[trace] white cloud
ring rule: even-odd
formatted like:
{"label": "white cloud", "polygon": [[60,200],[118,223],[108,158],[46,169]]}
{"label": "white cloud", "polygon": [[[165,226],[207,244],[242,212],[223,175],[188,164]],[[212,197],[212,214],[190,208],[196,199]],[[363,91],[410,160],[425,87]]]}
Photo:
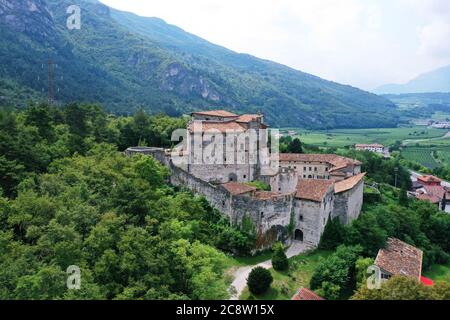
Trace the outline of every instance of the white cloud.
{"label": "white cloud", "polygon": [[119,9],[131,11],[144,16],[156,16],[208,40],[236,51],[249,53],[262,58],[267,58],[328,79],[369,89],[388,82],[404,82],[419,73],[450,62],[450,53],[448,21],[450,21],[450,1],[445,0],[234,0],[100,0]]}
{"label": "white cloud", "polygon": [[418,33],[421,43],[418,52],[421,55],[427,56],[439,60],[449,61],[450,57],[450,22],[444,21],[435,21],[423,27],[419,27]]}

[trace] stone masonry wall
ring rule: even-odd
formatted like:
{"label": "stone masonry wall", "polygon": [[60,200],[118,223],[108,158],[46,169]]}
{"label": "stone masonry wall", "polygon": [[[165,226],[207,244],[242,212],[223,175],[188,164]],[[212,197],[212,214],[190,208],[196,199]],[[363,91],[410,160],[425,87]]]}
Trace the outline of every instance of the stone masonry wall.
{"label": "stone masonry wall", "polygon": [[335,195],[333,218],[339,217],[341,224],[348,224],[357,219],[362,209],[363,199],[364,181],[362,181],[352,189]]}

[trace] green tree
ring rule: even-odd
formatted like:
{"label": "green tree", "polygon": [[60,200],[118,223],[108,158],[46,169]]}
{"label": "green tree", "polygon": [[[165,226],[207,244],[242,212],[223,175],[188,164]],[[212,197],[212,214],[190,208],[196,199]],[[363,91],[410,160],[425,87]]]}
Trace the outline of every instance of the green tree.
{"label": "green tree", "polygon": [[289,143],[288,148],[288,152],[291,153],[303,153],[303,149],[302,144],[300,140],[301,139],[295,138]]}
{"label": "green tree", "polygon": [[333,219],[329,219],[323,233],[319,244],[319,248],[325,250],[332,250],[334,249],[344,242],[346,231],[345,227],[341,223],[338,217]]}
{"label": "green tree", "polygon": [[248,287],[250,292],[256,295],[259,295],[265,293],[270,287],[273,281],[273,278],[269,270],[266,269],[262,267],[255,267],[250,273],[247,282]]}
{"label": "green tree", "polygon": [[278,242],[277,243],[273,245],[272,250],[273,250],[272,261],[273,268],[278,271],[283,271],[288,270],[289,266],[289,261],[284,251],[284,247],[282,243]]}
{"label": "green tree", "polygon": [[356,286],[355,279],[355,264],[359,256],[362,252],[362,246],[340,246],[333,254],[317,266],[312,276],[310,283],[310,287],[314,290],[318,289],[320,293],[327,299],[334,300],[340,298],[344,292],[354,288]]}
{"label": "green tree", "polygon": [[404,276],[395,276],[382,284],[381,289],[375,290],[368,289],[367,286],[361,286],[359,290],[350,298],[353,300],[448,300],[450,297],[450,285],[445,283],[439,283],[432,287],[427,287],[413,278]]}
{"label": "green tree", "polygon": [[399,204],[402,206],[407,207],[409,202],[407,194],[407,191],[405,187],[402,187],[399,192]]}

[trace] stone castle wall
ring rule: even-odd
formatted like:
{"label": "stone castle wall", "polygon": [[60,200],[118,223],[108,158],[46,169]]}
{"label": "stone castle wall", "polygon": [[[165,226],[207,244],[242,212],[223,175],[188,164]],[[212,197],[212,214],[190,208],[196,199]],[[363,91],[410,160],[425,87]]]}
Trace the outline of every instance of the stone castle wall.
{"label": "stone castle wall", "polygon": [[[363,182],[351,190],[335,195],[332,187],[322,202],[309,201],[295,198],[292,191],[294,178],[298,177],[295,171],[285,170],[277,177],[270,176],[260,177],[264,181],[270,183],[272,187],[280,188],[284,191],[291,190],[285,194],[273,195],[273,193],[260,193],[256,195],[232,195],[222,186],[208,182],[173,164],[169,155],[163,149],[149,148],[142,150],[134,150],[130,149],[125,154],[130,155],[140,153],[152,156],[171,170],[170,183],[175,186],[187,188],[193,192],[204,196],[214,208],[226,215],[233,224],[240,225],[246,216],[250,218],[256,229],[258,235],[257,250],[268,248],[275,242],[279,241],[288,242],[292,235],[287,234],[292,216],[295,229],[303,232],[303,242],[314,247],[318,245],[326,224],[329,218],[339,217],[342,223],[346,224],[357,218],[362,207],[363,191]],[[211,170],[211,168],[204,168],[204,170]]]}
{"label": "stone castle wall", "polygon": [[351,189],[347,191],[339,193],[335,195],[334,208],[332,218],[339,217],[341,223],[345,224],[349,224],[354,220],[358,218],[362,208],[363,203],[364,181],[361,181],[358,185]]}

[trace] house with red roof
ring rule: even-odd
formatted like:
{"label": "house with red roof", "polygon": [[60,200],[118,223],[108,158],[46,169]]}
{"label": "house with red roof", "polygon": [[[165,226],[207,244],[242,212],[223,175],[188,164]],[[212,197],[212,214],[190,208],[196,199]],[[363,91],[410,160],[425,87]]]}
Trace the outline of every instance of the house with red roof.
{"label": "house with red roof", "polygon": [[302,287],[297,292],[292,298],[291,300],[307,300],[311,301],[316,300],[325,300],[325,299],[321,297],[314,292],[309,289]]}
{"label": "house with red roof", "polygon": [[442,180],[434,176],[428,175],[418,177],[416,182],[415,191],[416,199],[428,201],[437,206],[442,210],[445,211],[447,206],[450,205],[450,190],[446,187],[442,185]]}
{"label": "house with red roof", "polygon": [[423,283],[428,286],[433,285],[433,281],[422,276],[423,251],[396,238],[389,238],[386,244],[386,247],[379,250],[374,264],[380,269],[382,281],[385,281],[396,275],[412,277],[418,281]]}

